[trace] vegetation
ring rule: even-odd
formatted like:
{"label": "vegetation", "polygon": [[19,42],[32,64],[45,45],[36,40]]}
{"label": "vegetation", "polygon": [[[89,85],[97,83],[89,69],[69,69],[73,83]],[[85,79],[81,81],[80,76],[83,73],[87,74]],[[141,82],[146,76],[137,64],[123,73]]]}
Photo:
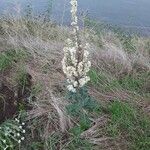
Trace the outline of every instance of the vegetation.
{"label": "vegetation", "polygon": [[108,108],[108,109],[111,114],[111,119],[110,124],[107,128],[109,133],[113,136],[116,136],[120,134],[120,137],[125,131],[126,137],[128,142],[131,142],[129,146],[129,149],[136,150],[145,150],[149,148],[150,146],[150,142],[149,137],[150,131],[149,133],[150,122],[146,115],[145,114],[139,113],[139,111],[131,105],[121,102],[117,101],[114,101]]}
{"label": "vegetation", "polygon": [[[90,55],[90,59],[92,66],[88,74],[91,80],[88,84],[78,89],[76,93],[70,91],[66,91],[66,84],[61,62],[63,55],[63,49],[66,38],[71,37],[69,28],[56,25],[49,20],[41,18],[37,19],[32,16],[30,11],[30,17],[27,16],[18,18],[10,17],[4,17],[0,18],[0,45],[1,43],[0,54],[0,110],[6,117],[0,116],[0,150],[9,147],[18,150],[73,150],[104,150],[109,149],[120,150],[148,150],[150,146],[150,114],[149,110],[150,90],[150,38],[126,33],[114,28],[100,24],[86,18],[84,30],[80,31],[80,38],[82,42],[87,41],[91,44]],[[10,134],[12,136],[5,136],[6,128],[9,126],[12,132],[18,130],[19,123],[14,120],[14,116],[19,116],[22,111],[26,112],[23,118],[25,133],[23,133],[24,141],[17,143],[19,139],[14,138],[14,133]],[[6,110],[10,104],[15,111]],[[22,136],[22,129],[20,135]]]}
{"label": "vegetation", "polygon": [[16,120],[8,120],[1,125],[0,130],[0,138],[1,136],[0,143],[0,148],[5,150],[7,149],[11,149],[11,150],[15,149],[16,145],[22,143],[20,142],[24,140],[25,129],[24,128],[25,123],[23,121],[22,124],[18,118],[14,119]]}

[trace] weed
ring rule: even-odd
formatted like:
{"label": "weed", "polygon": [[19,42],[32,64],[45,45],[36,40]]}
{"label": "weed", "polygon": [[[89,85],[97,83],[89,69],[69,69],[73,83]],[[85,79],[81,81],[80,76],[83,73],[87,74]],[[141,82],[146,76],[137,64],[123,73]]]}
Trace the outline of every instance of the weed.
{"label": "weed", "polygon": [[80,116],[82,113],[83,109],[84,109],[90,112],[99,112],[100,110],[100,106],[95,100],[90,97],[86,88],[87,87],[82,87],[84,88],[80,88],[76,93],[70,92],[68,92],[67,98],[70,102],[71,100],[71,104],[66,107],[67,111],[68,111],[69,115],[74,116]]}
{"label": "weed", "polygon": [[69,142],[67,149],[77,150],[76,149],[90,150],[92,149],[92,145],[87,141],[83,139],[80,138],[81,133],[90,128],[92,124],[92,122],[90,119],[90,118],[92,115],[92,113],[96,115],[97,114],[100,112],[100,105],[93,99],[89,96],[88,92],[86,87],[83,87],[79,89],[78,90],[76,93],[69,92],[67,96],[67,98],[71,103],[66,107],[68,114],[78,121],[78,125],[75,125],[70,131],[71,135],[71,142]]}

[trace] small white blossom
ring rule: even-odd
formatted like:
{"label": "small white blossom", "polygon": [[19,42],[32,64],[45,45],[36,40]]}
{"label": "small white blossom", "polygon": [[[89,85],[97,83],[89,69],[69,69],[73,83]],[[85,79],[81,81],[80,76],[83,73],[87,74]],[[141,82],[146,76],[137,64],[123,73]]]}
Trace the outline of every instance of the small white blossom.
{"label": "small white blossom", "polygon": [[15,118],[15,121],[19,123],[20,122],[18,118]]}
{"label": "small white blossom", "polygon": [[22,142],[25,138],[23,137],[21,137]]}
{"label": "small white blossom", "polygon": [[74,93],[76,92],[76,89],[72,86],[74,85],[68,85],[67,88],[68,90]]}
{"label": "small white blossom", "polygon": [[22,126],[19,126],[19,129],[22,129]]}
{"label": "small white blossom", "polygon": [[27,131],[23,130],[22,133],[25,133]]}
{"label": "small white blossom", "polygon": [[10,146],[6,145],[6,148],[5,146],[4,150],[8,150],[6,149]]}
{"label": "small white blossom", "polygon": [[25,124],[23,121],[22,123],[23,127]]}
{"label": "small white blossom", "polygon": [[73,84],[74,87],[76,88],[78,86],[78,82],[76,80]]}
{"label": "small white blossom", "polygon": [[19,145],[21,142],[21,140],[18,140]]}
{"label": "small white blossom", "polygon": [[8,136],[8,133],[5,133],[5,136]]}
{"label": "small white blossom", "polygon": [[3,140],[3,143],[6,143],[6,140]]}

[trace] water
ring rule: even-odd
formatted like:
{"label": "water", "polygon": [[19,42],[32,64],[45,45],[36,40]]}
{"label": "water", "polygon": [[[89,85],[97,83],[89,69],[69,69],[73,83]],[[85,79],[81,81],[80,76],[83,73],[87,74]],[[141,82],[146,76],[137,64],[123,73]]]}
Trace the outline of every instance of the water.
{"label": "water", "polygon": [[[150,29],[150,0],[78,0],[79,4],[79,13],[84,12],[84,13],[88,11],[88,16],[100,21],[118,25],[136,28]],[[69,13],[70,7],[69,0],[53,0],[52,18],[58,22],[60,23],[67,24],[70,22],[70,17]],[[45,11],[48,7],[47,5],[49,0],[18,0],[22,9],[22,10],[26,8],[27,4],[31,3],[32,4],[33,12],[37,14]],[[13,12],[15,8],[14,5],[14,1],[18,1],[16,0],[0,0],[0,12]]]}

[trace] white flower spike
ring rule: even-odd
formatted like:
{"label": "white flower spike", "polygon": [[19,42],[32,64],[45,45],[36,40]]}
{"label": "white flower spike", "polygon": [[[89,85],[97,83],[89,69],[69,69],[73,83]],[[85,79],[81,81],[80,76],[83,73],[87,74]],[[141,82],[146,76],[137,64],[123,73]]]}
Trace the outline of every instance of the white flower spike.
{"label": "white flower spike", "polygon": [[68,84],[67,89],[72,92],[76,92],[78,88],[82,87],[91,79],[87,76],[87,72],[90,70],[91,64],[91,63],[88,58],[89,57],[89,53],[88,51],[90,47],[88,43],[85,44],[85,46],[82,46],[79,39],[78,34],[78,29],[79,31],[77,12],[77,7],[78,5],[77,0],[72,0],[70,1],[71,7],[71,16],[72,20],[71,24],[72,28],[72,39],[67,39],[66,41],[66,45],[63,50],[64,52],[64,57],[62,61],[62,65],[63,71],[66,75]]}

